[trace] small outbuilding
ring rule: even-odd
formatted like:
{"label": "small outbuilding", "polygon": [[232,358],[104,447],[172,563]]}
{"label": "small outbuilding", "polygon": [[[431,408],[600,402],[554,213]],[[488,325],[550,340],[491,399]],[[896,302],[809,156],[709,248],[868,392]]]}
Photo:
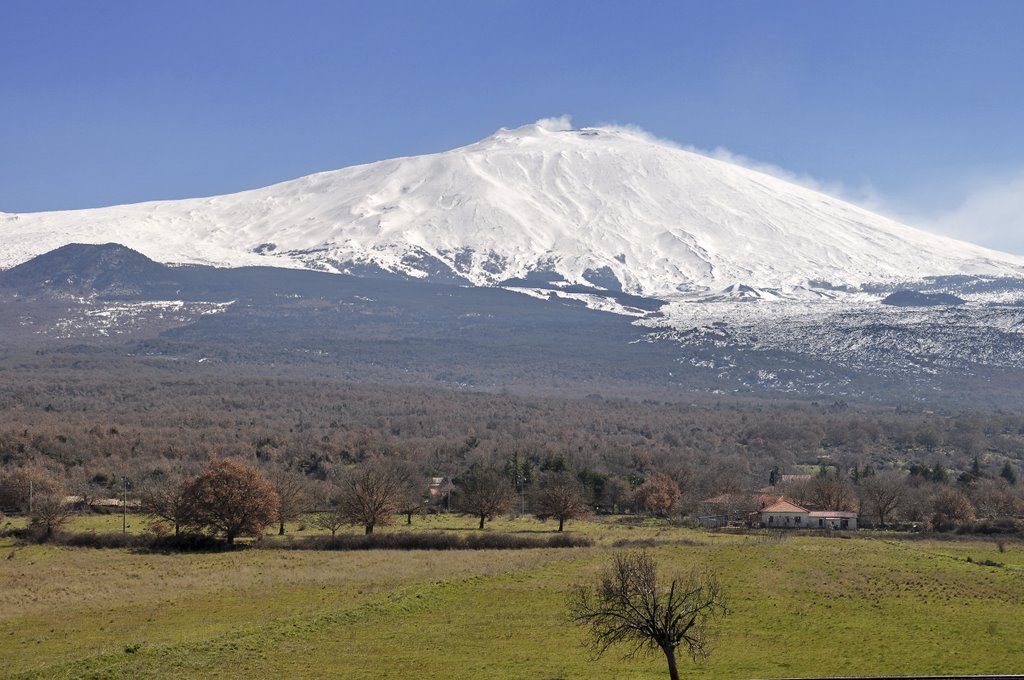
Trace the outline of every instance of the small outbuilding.
{"label": "small outbuilding", "polygon": [[810,528],[849,530],[857,530],[857,514],[853,512],[839,511],[810,511],[809,516]]}

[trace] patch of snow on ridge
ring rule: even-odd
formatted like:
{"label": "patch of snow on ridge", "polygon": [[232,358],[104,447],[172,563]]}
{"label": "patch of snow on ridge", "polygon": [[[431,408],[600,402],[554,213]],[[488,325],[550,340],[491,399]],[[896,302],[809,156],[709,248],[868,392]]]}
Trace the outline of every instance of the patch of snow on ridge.
{"label": "patch of snow on ridge", "polygon": [[720,351],[748,349],[772,352],[786,352],[851,368],[900,373],[938,366],[963,368],[972,365],[1018,367],[1024,363],[1024,307],[974,303],[955,306],[924,308],[903,308],[881,305],[877,296],[866,294],[845,294],[838,299],[801,302],[786,300],[741,304],[729,300],[705,302],[675,300],[662,307],[658,316],[638,320],[633,323],[650,329],[649,340],[670,340],[684,348],[716,348]]}

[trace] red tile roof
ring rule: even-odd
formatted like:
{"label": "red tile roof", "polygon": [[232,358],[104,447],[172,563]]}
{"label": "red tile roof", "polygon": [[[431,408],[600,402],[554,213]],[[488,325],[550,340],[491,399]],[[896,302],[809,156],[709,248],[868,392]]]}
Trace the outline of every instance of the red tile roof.
{"label": "red tile roof", "polygon": [[785,500],[779,500],[779,501],[769,506],[762,509],[761,512],[778,513],[807,513],[808,511],[802,507]]}

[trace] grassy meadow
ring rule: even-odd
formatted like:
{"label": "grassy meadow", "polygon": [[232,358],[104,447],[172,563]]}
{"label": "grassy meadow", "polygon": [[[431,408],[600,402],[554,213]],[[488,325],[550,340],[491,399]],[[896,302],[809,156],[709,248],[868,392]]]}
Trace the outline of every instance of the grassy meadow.
{"label": "grassy meadow", "polygon": [[[614,652],[595,660],[583,644],[584,632],[565,623],[565,596],[571,585],[595,574],[621,541],[648,542],[665,570],[703,564],[717,571],[726,588],[731,615],[721,621],[710,659],[682,667],[684,678],[739,678],[890,674],[1011,673],[1024,667],[1024,545],[1008,542],[1002,552],[994,541],[903,540],[882,534],[845,537],[717,534],[650,523],[638,526],[605,519],[570,523],[568,530],[594,538],[594,547],[508,551],[375,551],[329,552],[256,549],[200,554],[140,554],[128,550],[21,546],[0,538],[0,677],[163,677],[526,678],[666,678],[661,656],[629,660]],[[440,516],[414,519],[414,530],[474,532],[474,518]],[[500,519],[486,530],[549,534],[555,525],[528,519]],[[76,518],[74,530],[120,531],[121,517],[114,515]],[[145,519],[129,515],[130,531],[142,531]],[[312,534],[291,524],[288,535]],[[407,531],[403,523],[383,531]],[[267,542],[283,540],[268,533]]]}

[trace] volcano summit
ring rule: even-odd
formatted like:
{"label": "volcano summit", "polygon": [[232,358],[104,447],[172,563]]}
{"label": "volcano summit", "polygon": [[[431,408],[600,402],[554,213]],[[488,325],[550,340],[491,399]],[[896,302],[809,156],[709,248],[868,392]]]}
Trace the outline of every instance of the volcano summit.
{"label": "volcano summit", "polygon": [[656,297],[718,295],[740,286],[785,295],[792,291],[858,287],[865,284],[913,281],[940,275],[1022,276],[1024,259],[914,229],[837,199],[757,171],[688,151],[632,130],[610,127],[570,129],[549,120],[510,130],[503,129],[476,143],[442,153],[388,160],[313,175],[231,195],[56,212],[0,215],[4,236],[0,266],[9,267],[66,243],[121,243],[161,262],[229,266],[259,265],[362,274],[387,275],[487,286],[536,278]]}

